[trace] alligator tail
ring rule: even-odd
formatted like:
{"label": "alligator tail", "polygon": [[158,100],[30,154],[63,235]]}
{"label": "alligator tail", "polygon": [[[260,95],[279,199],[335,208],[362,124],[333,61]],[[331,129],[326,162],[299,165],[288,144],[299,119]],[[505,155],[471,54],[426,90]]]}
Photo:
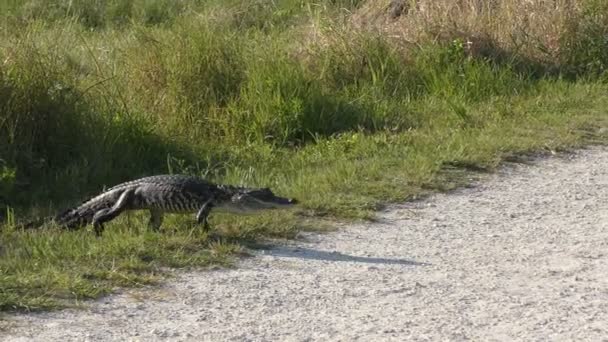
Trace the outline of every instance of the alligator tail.
{"label": "alligator tail", "polygon": [[52,221],[54,217],[50,216],[49,217],[45,217],[32,220],[22,223],[16,225],[17,228],[22,229],[38,229],[45,225],[47,223]]}
{"label": "alligator tail", "polygon": [[65,229],[75,229],[83,226],[89,223],[89,220],[78,212],[78,208],[71,208],[64,211],[56,215],[39,218],[15,225],[18,229],[40,229],[45,225],[53,222]]}

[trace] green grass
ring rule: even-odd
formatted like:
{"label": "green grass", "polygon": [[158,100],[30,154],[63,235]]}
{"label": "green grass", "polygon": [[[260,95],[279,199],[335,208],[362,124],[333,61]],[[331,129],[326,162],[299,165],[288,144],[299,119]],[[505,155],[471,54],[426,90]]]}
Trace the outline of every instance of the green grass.
{"label": "green grass", "polygon": [[[600,38],[608,27],[598,3],[592,2],[574,20],[589,17],[584,25],[571,25],[560,41],[565,52],[553,60],[529,61],[527,56],[472,55],[463,40],[423,41],[414,47],[377,30],[356,29],[347,22],[365,1],[192,2],[154,1],[129,2],[119,0],[107,2],[74,1],[69,9],[62,2],[22,1],[6,2],[0,37],[0,218],[6,221],[0,228],[0,311],[58,308],[111,292],[117,286],[137,286],[158,281],[165,276],[164,267],[230,265],[249,243],[268,238],[291,238],[302,229],[324,229],[323,219],[373,219],[374,211],[386,203],[410,200],[429,192],[447,190],[462,184],[463,170],[493,170],[503,160],[525,152],[556,151],[608,141],[608,122],[605,74],[607,43]],[[212,234],[211,238],[191,224],[192,217],[171,217],[160,232],[147,232],[145,214],[125,215],[108,226],[102,239],[96,239],[90,231],[62,231],[55,228],[26,232],[14,229],[15,221],[48,213],[73,204],[106,186],[144,175],[169,172],[197,174],[218,182],[270,187],[277,193],[299,199],[303,204],[296,210],[270,212],[246,218],[211,214]],[[582,40],[593,50],[574,44]]]}

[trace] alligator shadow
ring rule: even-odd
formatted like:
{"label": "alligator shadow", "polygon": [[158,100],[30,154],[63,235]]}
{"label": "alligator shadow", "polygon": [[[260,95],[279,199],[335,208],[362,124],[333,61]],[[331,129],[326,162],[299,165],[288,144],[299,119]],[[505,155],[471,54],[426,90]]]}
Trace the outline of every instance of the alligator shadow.
{"label": "alligator shadow", "polygon": [[267,249],[265,249],[265,254],[277,257],[292,258],[296,258],[310,260],[314,260],[336,262],[351,262],[369,264],[399,265],[414,266],[427,266],[432,264],[404,259],[397,259],[377,257],[354,256],[337,252],[331,252],[318,250],[309,248],[297,247],[285,247],[281,246]]}

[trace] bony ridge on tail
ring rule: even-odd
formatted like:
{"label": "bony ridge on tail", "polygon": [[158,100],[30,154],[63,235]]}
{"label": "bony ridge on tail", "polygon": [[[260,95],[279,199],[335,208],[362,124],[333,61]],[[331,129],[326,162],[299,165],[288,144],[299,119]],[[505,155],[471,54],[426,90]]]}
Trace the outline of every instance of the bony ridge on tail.
{"label": "bony ridge on tail", "polygon": [[[234,213],[248,213],[266,209],[288,207],[297,204],[297,200],[276,196],[269,188],[250,188],[215,184],[194,176],[182,175],[156,175],[130,181],[114,186],[83,202],[78,206],[58,214],[51,219],[59,225],[71,229],[79,228],[89,224],[93,225],[96,235],[101,236],[104,229],[104,224],[112,220],[125,211],[136,210],[149,210],[150,214],[149,225],[151,229],[158,230],[162,224],[164,213],[196,213],[196,219],[198,223],[203,225],[203,229],[209,230],[208,217],[212,209]],[[42,224],[44,220],[37,220],[25,225],[25,229]]]}

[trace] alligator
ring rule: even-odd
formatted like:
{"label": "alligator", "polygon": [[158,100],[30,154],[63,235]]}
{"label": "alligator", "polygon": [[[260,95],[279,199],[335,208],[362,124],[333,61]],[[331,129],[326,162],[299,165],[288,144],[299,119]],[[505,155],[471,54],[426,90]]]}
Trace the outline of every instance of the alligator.
{"label": "alligator", "polygon": [[294,206],[298,201],[294,199],[276,196],[269,188],[250,188],[227,185],[215,184],[197,177],[185,175],[155,175],[134,180],[119,184],[108,189],[93,197],[86,200],[76,207],[66,210],[52,217],[38,220],[27,223],[22,227],[29,228],[42,225],[48,220],[53,221],[60,226],[69,229],[77,229],[92,223],[96,235],[101,236],[104,230],[104,224],[114,219],[125,211],[140,210],[149,210],[150,216],[148,224],[151,229],[158,230],[162,224],[164,213],[189,213],[196,212],[196,220],[198,224],[202,224],[205,231],[209,231],[208,217],[212,209],[226,212],[244,214],[261,210]]}

